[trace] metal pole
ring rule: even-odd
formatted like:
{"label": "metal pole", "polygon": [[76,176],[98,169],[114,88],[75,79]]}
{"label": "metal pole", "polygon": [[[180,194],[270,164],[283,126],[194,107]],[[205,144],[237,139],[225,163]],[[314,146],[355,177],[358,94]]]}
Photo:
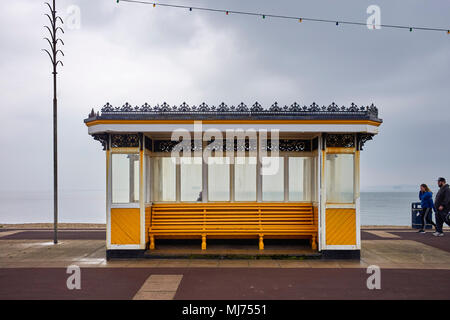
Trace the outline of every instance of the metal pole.
{"label": "metal pole", "polygon": [[[57,146],[57,79],[56,64],[54,64],[53,69],[53,85],[54,89],[53,100],[53,156],[54,164],[53,168],[54,176],[54,244],[58,243],[57,231],[58,227],[57,225],[58,223],[58,169]],[[56,58],[56,37],[57,36],[53,37],[54,51],[54,55]],[[53,0],[54,17],[56,15],[55,0]],[[53,27],[54,33],[56,36],[56,22]]]}
{"label": "metal pole", "polygon": [[53,73],[53,176],[54,218],[54,243],[58,244],[58,172],[57,145],[57,67],[58,63],[64,64],[59,60],[57,58],[58,52],[64,56],[64,54],[61,50],[57,49],[57,44],[59,40],[64,46],[64,43],[61,39],[57,37],[57,31],[59,30],[64,33],[63,29],[57,25],[58,19],[63,23],[62,19],[56,15],[56,0],[52,0],[53,7],[46,3],[50,10],[50,15],[46,14],[50,22],[50,26],[45,26],[49,32],[51,39],[43,38],[49,42],[51,52],[45,49],[43,49],[49,56],[52,63],[53,70],[52,75]]}
{"label": "metal pole", "polygon": [[[53,90],[54,88],[53,97],[53,163],[53,167],[54,183],[53,187],[54,195],[54,244],[58,244],[57,228],[58,230],[58,182],[57,149],[57,78],[56,63],[53,63]],[[53,0],[53,9],[52,16],[55,23],[53,25],[53,35],[54,35],[52,40],[53,44],[53,55],[56,59],[56,11],[55,0]]]}

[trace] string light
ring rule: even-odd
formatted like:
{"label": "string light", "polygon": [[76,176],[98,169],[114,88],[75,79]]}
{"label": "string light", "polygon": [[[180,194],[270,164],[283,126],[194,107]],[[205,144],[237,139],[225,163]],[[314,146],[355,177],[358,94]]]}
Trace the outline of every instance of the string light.
{"label": "string light", "polygon": [[[298,17],[281,15],[271,14],[264,14],[255,12],[218,9],[203,7],[188,7],[190,6],[161,3],[148,2],[143,0],[120,0],[124,2],[140,4],[152,4],[155,8],[158,4],[158,6],[174,8],[179,8],[189,9],[190,12],[194,9],[199,11],[218,12],[225,13],[227,16],[230,13],[251,16],[262,16],[263,20],[267,17],[282,19],[295,20],[299,22],[307,21],[311,22],[330,23],[335,23],[336,27],[340,24],[354,25],[363,26],[367,26],[367,23],[354,21],[332,20],[313,18]],[[414,28],[415,30],[430,31],[445,32],[450,35],[450,30],[446,28],[415,27],[400,25],[378,24],[379,27],[395,29],[409,29],[410,33]],[[376,29],[374,24],[372,29]],[[115,1],[119,4],[119,0]]]}

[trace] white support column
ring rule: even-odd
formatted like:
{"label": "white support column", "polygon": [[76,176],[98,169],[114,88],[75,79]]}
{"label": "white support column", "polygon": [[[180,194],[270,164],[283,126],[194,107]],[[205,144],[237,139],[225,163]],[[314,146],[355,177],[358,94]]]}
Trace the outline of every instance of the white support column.
{"label": "white support column", "polygon": [[360,151],[357,149],[355,153],[354,162],[354,200],[355,204],[356,226],[356,245],[358,249],[361,249],[361,232],[360,209]]}
{"label": "white support column", "polygon": [[256,175],[257,181],[257,202],[262,202],[262,183],[261,166],[261,162],[258,156],[257,163],[257,177]]}
{"label": "white support column", "polygon": [[234,158],[226,158],[226,162],[227,160],[229,163],[229,167],[230,173],[229,171],[230,177],[230,184],[229,188],[230,196],[230,202],[235,202],[234,186],[235,176],[235,165],[236,157],[232,157]]}
{"label": "white support column", "polygon": [[326,174],[325,170],[326,158],[326,147],[323,140],[323,133],[319,138],[319,173],[318,175],[320,179],[319,206],[319,216],[320,222],[319,227],[320,225],[319,236],[319,250],[323,250],[326,246]]}
{"label": "white support column", "polygon": [[[144,150],[144,146],[142,145],[139,155],[139,195],[140,217],[140,249],[145,249],[146,244],[145,227],[145,191],[144,187],[145,173],[145,163]],[[144,139],[142,139],[142,144],[144,143]]]}
{"label": "white support column", "polygon": [[106,248],[109,249],[111,245],[111,154],[109,136],[108,138],[108,144],[106,152]]}
{"label": "white support column", "polygon": [[315,200],[318,206],[318,240],[317,238],[318,246],[318,250],[320,251],[322,247],[322,232],[321,234],[322,227],[321,225],[323,220],[321,212],[322,205],[321,204],[321,171],[322,144],[321,137],[319,134],[318,138],[317,151],[317,155],[315,165],[315,174],[314,178],[316,179],[316,183],[314,193],[315,191]]}

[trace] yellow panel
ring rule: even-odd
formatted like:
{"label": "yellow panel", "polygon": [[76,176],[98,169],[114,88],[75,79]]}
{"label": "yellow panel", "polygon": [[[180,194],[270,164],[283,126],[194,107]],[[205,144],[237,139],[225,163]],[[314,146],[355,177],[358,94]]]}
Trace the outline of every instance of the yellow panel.
{"label": "yellow panel", "polygon": [[136,208],[116,208],[111,210],[111,244],[115,245],[118,244],[122,245],[135,244],[140,244],[140,209]]}
{"label": "yellow panel", "polygon": [[355,209],[326,209],[326,245],[356,245],[356,216]]}
{"label": "yellow panel", "polygon": [[327,148],[326,152],[330,154],[351,154],[355,153],[356,149],[355,148],[339,147],[327,147]]}

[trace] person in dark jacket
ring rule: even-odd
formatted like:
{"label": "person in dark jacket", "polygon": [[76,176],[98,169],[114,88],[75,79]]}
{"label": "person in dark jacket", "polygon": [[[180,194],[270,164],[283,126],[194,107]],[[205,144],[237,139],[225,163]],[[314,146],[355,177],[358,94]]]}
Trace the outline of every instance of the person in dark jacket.
{"label": "person in dark jacket", "polygon": [[421,215],[421,219],[422,225],[420,231],[419,229],[419,233],[425,233],[425,229],[426,223],[431,224],[436,228],[436,224],[432,221],[432,212],[434,207],[433,200],[433,196],[431,191],[427,185],[425,184],[421,184],[420,187],[419,198],[421,201],[421,209],[422,207]]}
{"label": "person in dark jacket", "polygon": [[446,219],[448,214],[450,210],[450,191],[449,186],[446,182],[446,179],[441,177],[438,180],[439,191],[437,192],[435,200],[436,214],[436,232],[432,235],[439,236],[445,236],[442,229],[444,221],[450,226],[450,222]]}

